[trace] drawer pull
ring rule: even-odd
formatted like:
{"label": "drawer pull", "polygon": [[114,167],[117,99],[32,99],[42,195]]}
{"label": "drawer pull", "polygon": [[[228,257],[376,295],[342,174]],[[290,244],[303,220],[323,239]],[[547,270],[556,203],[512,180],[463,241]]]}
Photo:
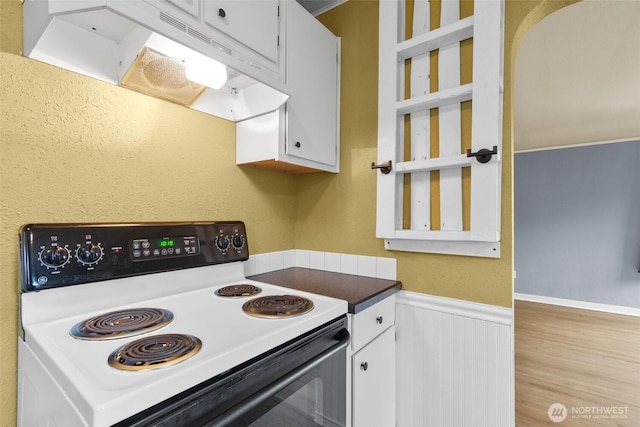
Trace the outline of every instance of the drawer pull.
{"label": "drawer pull", "polygon": [[360,366],[361,370],[366,371],[368,368],[368,363],[366,362],[362,362]]}
{"label": "drawer pull", "polygon": [[383,318],[382,316],[378,316],[376,319],[376,323],[381,324],[383,323]]}

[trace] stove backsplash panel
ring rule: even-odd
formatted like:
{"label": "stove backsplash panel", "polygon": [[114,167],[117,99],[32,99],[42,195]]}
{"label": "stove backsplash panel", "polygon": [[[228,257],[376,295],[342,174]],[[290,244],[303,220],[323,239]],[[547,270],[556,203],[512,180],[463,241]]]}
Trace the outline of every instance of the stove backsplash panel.
{"label": "stove backsplash panel", "polygon": [[22,271],[21,286],[23,293],[62,286],[67,286],[158,272],[248,260],[249,252],[245,226],[240,220],[220,222],[158,223],[128,224],[31,224],[23,227],[20,236]]}

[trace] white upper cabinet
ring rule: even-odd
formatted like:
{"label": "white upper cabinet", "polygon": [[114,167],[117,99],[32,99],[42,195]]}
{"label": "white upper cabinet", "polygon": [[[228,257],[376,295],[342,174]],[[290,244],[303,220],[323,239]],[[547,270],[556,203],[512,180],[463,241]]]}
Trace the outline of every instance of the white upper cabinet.
{"label": "white upper cabinet", "polygon": [[[280,4],[285,0],[144,0],[167,13],[166,21],[177,27],[185,26],[185,31],[191,36],[211,45],[221,54],[225,54],[235,59],[239,59],[242,65],[260,70],[284,81],[283,57],[280,51]],[[181,19],[176,20],[176,11],[182,15]]]}
{"label": "white upper cabinet", "polygon": [[223,32],[273,62],[278,62],[278,41],[279,31],[278,14],[279,0],[204,0],[204,20],[206,24]]}
{"label": "white upper cabinet", "polygon": [[315,19],[296,4],[288,9],[287,30],[287,46],[286,83],[296,92],[286,104],[288,135],[286,149],[289,155],[321,163],[330,166],[336,165],[336,142],[338,127],[337,107],[338,73],[337,62],[338,54],[336,37],[323,26],[316,24]]}
{"label": "white upper cabinet", "polygon": [[340,40],[294,0],[285,1],[286,9],[286,38],[284,42],[286,51],[285,84],[291,91],[291,96],[283,107],[273,113],[237,123],[237,164],[248,164],[295,173],[304,173],[320,171],[339,172],[339,58]]}
{"label": "white upper cabinet", "polygon": [[199,17],[200,4],[200,0],[165,0],[169,3],[174,5],[180,9],[195,17]]}

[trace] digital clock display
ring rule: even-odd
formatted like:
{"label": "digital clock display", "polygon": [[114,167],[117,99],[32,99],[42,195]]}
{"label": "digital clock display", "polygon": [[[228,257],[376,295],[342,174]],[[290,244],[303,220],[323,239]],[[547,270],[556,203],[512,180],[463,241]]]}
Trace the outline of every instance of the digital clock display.
{"label": "digital clock display", "polygon": [[175,243],[175,240],[171,238],[166,238],[159,241],[159,247],[164,248],[174,247]]}
{"label": "digital clock display", "polygon": [[140,261],[165,258],[172,258],[199,255],[200,251],[200,245],[198,236],[174,236],[150,238],[143,238],[133,239],[130,246],[131,252],[131,257],[133,261]]}

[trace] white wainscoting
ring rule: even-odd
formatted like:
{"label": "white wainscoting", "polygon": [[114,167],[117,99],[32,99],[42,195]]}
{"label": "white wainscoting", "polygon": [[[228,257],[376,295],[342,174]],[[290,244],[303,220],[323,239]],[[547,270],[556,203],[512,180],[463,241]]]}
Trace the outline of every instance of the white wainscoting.
{"label": "white wainscoting", "polygon": [[398,294],[396,307],[397,353],[397,427],[492,427],[513,426],[515,418],[513,363],[513,313],[511,309],[433,296],[401,290]]}

